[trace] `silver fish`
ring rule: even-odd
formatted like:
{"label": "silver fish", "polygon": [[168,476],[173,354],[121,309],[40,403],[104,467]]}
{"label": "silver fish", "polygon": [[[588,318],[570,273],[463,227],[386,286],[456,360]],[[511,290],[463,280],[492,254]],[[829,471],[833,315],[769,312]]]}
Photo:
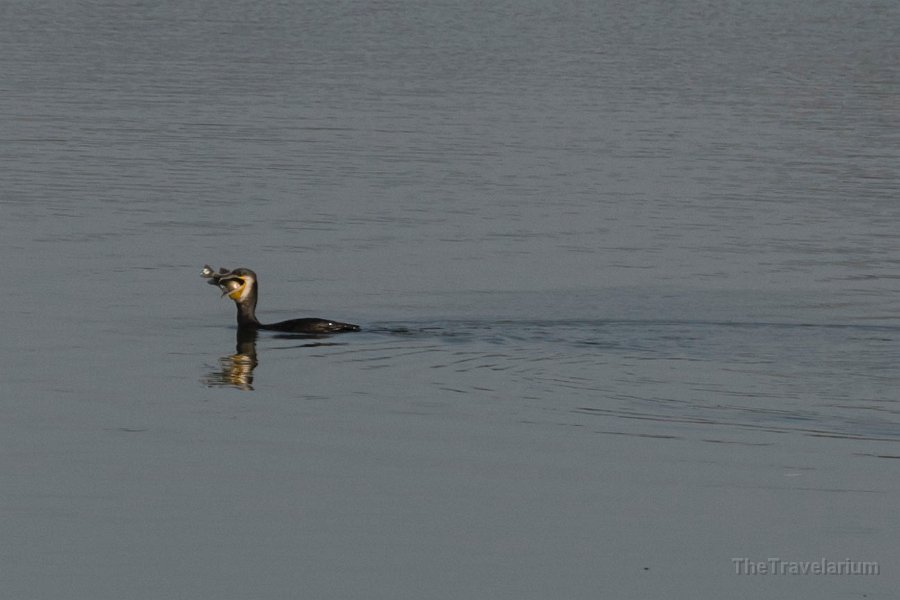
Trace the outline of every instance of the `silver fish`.
{"label": "silver fish", "polygon": [[224,268],[220,268],[218,272],[208,265],[205,265],[201,271],[201,277],[208,279],[207,283],[218,286],[222,291],[222,297],[238,289],[243,285],[241,281],[237,279],[228,277],[232,272]]}

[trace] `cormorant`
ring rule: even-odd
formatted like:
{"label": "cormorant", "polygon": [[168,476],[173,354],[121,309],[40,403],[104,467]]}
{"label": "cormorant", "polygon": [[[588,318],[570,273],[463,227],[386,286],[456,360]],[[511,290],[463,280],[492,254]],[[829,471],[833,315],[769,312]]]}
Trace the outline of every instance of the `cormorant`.
{"label": "cormorant", "polygon": [[237,319],[239,330],[267,330],[280,332],[312,335],[327,334],[361,330],[358,325],[317,318],[298,318],[270,324],[260,323],[255,314],[259,291],[258,278],[252,270],[245,268],[239,268],[229,271],[223,268],[218,273],[206,264],[200,274],[212,285],[217,285],[229,298],[233,299],[237,307]]}

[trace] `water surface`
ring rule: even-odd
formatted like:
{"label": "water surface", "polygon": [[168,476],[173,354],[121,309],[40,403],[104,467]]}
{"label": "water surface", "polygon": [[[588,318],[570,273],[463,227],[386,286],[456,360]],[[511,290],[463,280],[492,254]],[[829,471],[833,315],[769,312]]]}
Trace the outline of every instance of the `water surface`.
{"label": "water surface", "polygon": [[[16,598],[372,598],[821,597],[890,597],[896,588],[898,431],[898,216],[898,10],[894,2],[582,2],[482,4],[430,2],[47,2],[11,2],[0,8],[0,248],[5,256],[0,469],[4,588]],[[233,308],[198,277],[203,263],[258,271],[263,319],[317,316],[361,323],[364,332],[318,340],[260,336],[253,344],[236,340]],[[734,557],[879,561],[879,577],[738,576]]]}

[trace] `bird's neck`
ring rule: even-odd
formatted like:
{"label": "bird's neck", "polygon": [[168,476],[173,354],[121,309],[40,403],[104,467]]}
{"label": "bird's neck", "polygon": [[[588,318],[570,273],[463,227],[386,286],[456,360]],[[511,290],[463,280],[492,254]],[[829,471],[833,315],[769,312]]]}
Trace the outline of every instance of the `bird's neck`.
{"label": "bird's neck", "polygon": [[239,328],[259,328],[260,323],[255,314],[256,298],[254,296],[242,302],[236,302],[237,310],[237,320]]}

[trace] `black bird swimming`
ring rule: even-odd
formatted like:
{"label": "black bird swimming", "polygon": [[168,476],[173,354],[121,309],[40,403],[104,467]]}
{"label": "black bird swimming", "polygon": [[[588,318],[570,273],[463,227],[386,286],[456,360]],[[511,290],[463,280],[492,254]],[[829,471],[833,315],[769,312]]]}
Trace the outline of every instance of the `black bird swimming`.
{"label": "black bird swimming", "polygon": [[229,298],[233,299],[237,307],[237,320],[239,330],[267,330],[288,333],[315,335],[355,331],[361,330],[358,325],[317,318],[298,318],[271,324],[260,323],[255,314],[259,291],[258,278],[251,269],[239,268],[229,271],[223,268],[216,272],[206,264],[200,274],[212,285],[217,285]]}

